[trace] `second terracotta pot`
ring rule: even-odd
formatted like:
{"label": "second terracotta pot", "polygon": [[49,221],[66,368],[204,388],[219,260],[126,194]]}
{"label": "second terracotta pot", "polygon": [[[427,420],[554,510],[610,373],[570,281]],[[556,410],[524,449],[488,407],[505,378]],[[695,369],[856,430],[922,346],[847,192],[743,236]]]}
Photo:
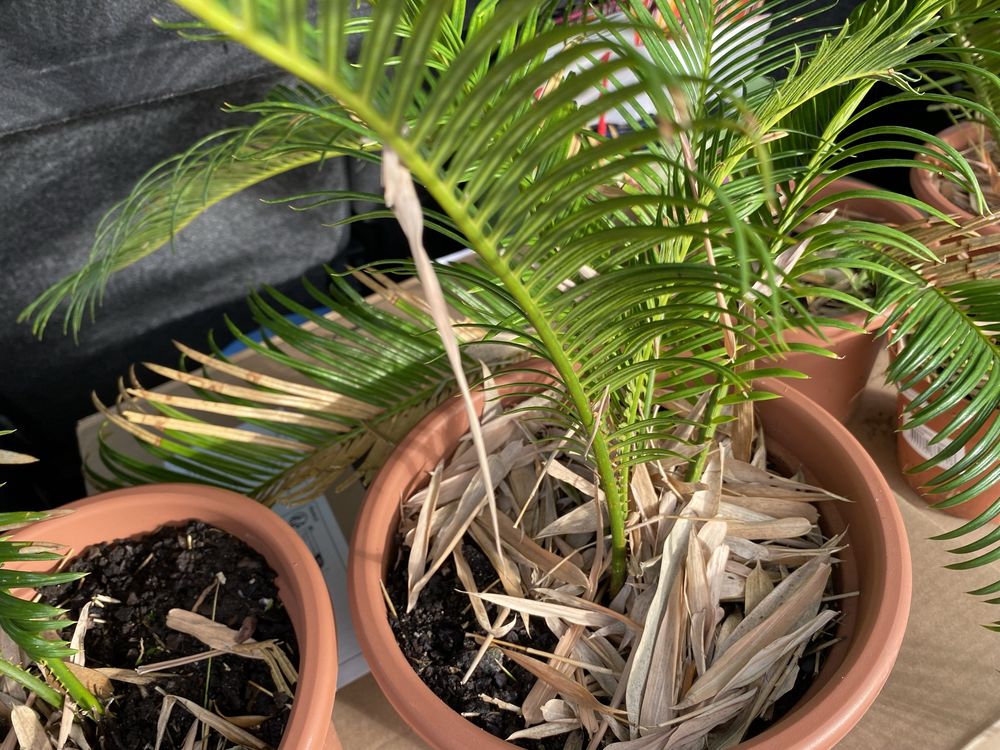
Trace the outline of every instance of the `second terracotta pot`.
{"label": "second terracotta pot", "polygon": [[[962,403],[948,409],[925,424],[909,429],[899,429],[897,433],[897,459],[908,484],[927,502],[933,504],[946,500],[974,484],[976,477],[972,478],[955,490],[940,494],[929,491],[925,484],[952,466],[965,455],[964,449],[941,464],[916,473],[910,472],[913,468],[938,455],[943,449],[943,444],[931,442],[961,411]],[[1000,497],[995,486],[958,505],[938,509],[945,513],[964,519],[974,519],[995,504]],[[902,426],[904,408],[927,387],[925,381],[912,388],[897,395],[897,418]],[[995,426],[1000,409],[996,409],[991,417],[967,444],[978,445]],[[979,476],[996,469],[996,465],[982,472]],[[961,432],[960,428],[952,432],[953,437]],[[1000,517],[993,521],[1000,524]]]}
{"label": "second terracotta pot", "polygon": [[[910,172],[910,181],[914,194],[921,200],[947,214],[956,216],[965,221],[972,219],[973,215],[970,211],[955,204],[941,189],[944,179],[927,169],[913,168]],[[976,122],[961,122],[938,133],[938,137],[961,152],[983,138],[984,126]],[[1000,223],[996,223],[978,230],[984,234],[1000,234]],[[993,209],[1000,209],[1000,206],[994,206]]]}
{"label": "second terracotta pot", "polygon": [[[299,678],[291,711],[279,750],[341,750],[331,721],[337,678],[336,632],[332,607],[323,575],[307,546],[279,516],[256,501],[230,491],[192,484],[161,484],[118,490],[71,503],[62,508],[74,512],[20,529],[11,537],[16,540],[46,541],[65,546],[71,555],[91,545],[149,533],[163,526],[199,520],[230,533],[260,553],[275,572],[280,597],[292,621],[300,653]],[[50,570],[55,562],[11,564],[19,569]]]}
{"label": "second terracotta pot", "polygon": [[[881,324],[878,320],[866,325],[867,313],[856,311],[843,316],[842,320],[863,329],[859,331],[821,325],[823,338],[809,330],[798,328],[787,331],[783,336],[788,343],[804,343],[821,347],[835,354],[835,359],[804,352],[791,352],[774,359],[772,364],[804,373],[809,379],[788,379],[787,383],[843,423],[849,419],[857,405],[858,398],[868,381],[882,345],[882,338],[875,335]],[[772,361],[760,364],[767,367]]]}
{"label": "second terracotta pot", "polygon": [[[907,537],[893,495],[869,456],[844,427],[784,383],[773,381],[765,386],[784,397],[758,405],[773,456],[788,469],[804,468],[813,481],[855,502],[823,504],[823,525],[828,534],[846,531],[848,547],[836,569],[836,585],[840,591],[861,591],[859,596],[842,600],[844,615],[837,634],[844,639],[832,649],[822,669],[805,696],[783,718],[765,732],[739,746],[745,750],[820,750],[833,747],[851,728],[873,702],[888,677],[902,640],[909,609],[911,582]],[[428,481],[429,472],[454,450],[469,425],[462,402],[455,397],[427,416],[397,447],[368,492],[350,544],[349,589],[351,609],[361,648],[385,696],[414,731],[437,750],[510,750],[513,746],[487,733],[455,713],[418,678],[398,646],[390,627],[381,585],[397,555],[396,536],[401,502]],[[482,392],[477,394],[478,409],[482,409]]]}
{"label": "second terracotta pot", "polygon": [[[799,371],[807,375],[807,380],[788,380],[789,385],[801,392],[840,421],[847,421],[857,404],[857,398],[867,383],[882,344],[882,340],[874,335],[882,323],[878,319],[866,325],[867,314],[857,311],[845,315],[841,320],[863,328],[863,331],[853,331],[831,326],[821,326],[824,337],[800,328],[787,331],[783,336],[788,343],[803,343],[824,348],[836,355],[835,359],[807,353],[788,353],[760,366],[771,364]],[[921,220],[921,213],[911,206],[878,198],[848,198],[835,205],[853,218],[864,218],[887,224],[903,224]],[[869,184],[857,179],[841,178],[821,189],[813,200],[817,200],[848,191],[874,188]]]}

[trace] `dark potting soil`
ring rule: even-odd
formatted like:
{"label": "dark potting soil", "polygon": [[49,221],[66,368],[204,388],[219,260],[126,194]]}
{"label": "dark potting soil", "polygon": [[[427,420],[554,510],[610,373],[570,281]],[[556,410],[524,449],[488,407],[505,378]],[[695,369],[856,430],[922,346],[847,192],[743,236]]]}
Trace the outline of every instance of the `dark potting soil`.
{"label": "dark potting soil", "polygon": [[[536,680],[532,675],[494,650],[488,651],[465,686],[460,682],[479,649],[479,644],[465,633],[482,633],[469,605],[469,600],[450,562],[441,567],[420,594],[417,605],[412,612],[406,613],[407,587],[406,562],[402,558],[386,582],[388,594],[399,617],[391,620],[391,626],[402,651],[423,682],[450,707],[484,730],[502,739],[526,727],[519,713],[503,709],[482,699],[482,694],[520,707]],[[521,622],[504,637],[505,641],[545,651],[555,648],[556,638],[535,618],[536,623],[529,636]],[[463,543],[462,551],[472,571],[478,587],[482,590],[494,582],[496,574],[485,555],[473,544]],[[538,740],[515,740],[512,744],[533,750],[563,750],[567,734]],[[496,616],[496,608],[488,603],[487,612],[491,620]]]}
{"label": "dark potting soil", "polygon": [[[417,606],[406,614],[407,586],[406,561],[401,557],[386,582],[386,589],[397,615],[390,623],[398,644],[418,676],[447,705],[484,730],[502,739],[525,727],[520,714],[502,709],[482,699],[482,694],[520,707],[535,681],[533,676],[498,653],[486,655],[465,685],[460,682],[479,649],[479,644],[465,633],[483,633],[470,609],[468,599],[451,563],[442,566],[419,595]],[[774,704],[768,718],[758,718],[750,726],[745,739],[755,737],[782,718],[808,691],[822,663],[826,651],[806,654],[799,662],[799,671],[794,686]],[[542,626],[533,629],[529,636],[520,622],[503,640],[548,652],[555,646],[556,638]],[[492,584],[496,575],[486,556],[473,544],[463,543],[462,550],[480,590]],[[515,740],[512,744],[532,750],[564,750],[567,734],[538,740]],[[497,612],[495,606],[486,605],[491,621]],[[613,738],[609,733],[598,747],[604,748]],[[769,464],[769,469],[785,474],[782,468]]]}
{"label": "dark potting soil", "polygon": [[[295,665],[299,662],[293,627],[278,597],[274,573],[258,553],[226,532],[196,521],[182,526],[167,527],[144,537],[110,542],[85,549],[68,568],[89,573],[80,581],[43,590],[43,600],[69,609],[74,620],[85,603],[100,595],[119,601],[91,608],[91,623],[84,640],[87,667],[130,668],[208,651],[199,640],[166,628],[165,619],[171,608],[193,609],[201,594],[217,580],[225,580],[205,596],[196,612],[237,630],[255,624],[251,637],[258,641],[276,639]],[[115,697],[94,730],[95,747],[105,750],[142,750],[154,747],[163,698],[153,685],[170,694],[183,696],[224,716],[267,716],[267,720],[249,731],[273,747],[278,746],[286,724],[291,697],[277,692],[265,661],[235,656],[224,656],[172,668],[148,687],[114,682]],[[181,705],[174,705],[162,748],[180,748],[194,719]]]}

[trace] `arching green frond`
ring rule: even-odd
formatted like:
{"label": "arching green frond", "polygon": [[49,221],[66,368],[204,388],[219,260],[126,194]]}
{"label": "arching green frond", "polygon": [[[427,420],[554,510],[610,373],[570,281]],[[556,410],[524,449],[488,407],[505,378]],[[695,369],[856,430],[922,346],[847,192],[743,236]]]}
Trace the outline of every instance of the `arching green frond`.
{"label": "arching green frond", "polygon": [[305,90],[276,89],[267,102],[230,109],[255,115],[253,124],[222,130],[203,139],[186,151],[155,166],[139,181],[129,196],[111,209],[99,225],[87,264],[49,289],[22,312],[20,320],[31,320],[34,332],[40,336],[50,320],[68,300],[63,329],[78,332],[86,315],[94,316],[110,276],[169,244],[175,234],[213,205],[231,195],[288,170],[340,155],[347,146],[353,153],[364,152],[363,136],[337,123],[337,118],[347,116],[327,98]]}

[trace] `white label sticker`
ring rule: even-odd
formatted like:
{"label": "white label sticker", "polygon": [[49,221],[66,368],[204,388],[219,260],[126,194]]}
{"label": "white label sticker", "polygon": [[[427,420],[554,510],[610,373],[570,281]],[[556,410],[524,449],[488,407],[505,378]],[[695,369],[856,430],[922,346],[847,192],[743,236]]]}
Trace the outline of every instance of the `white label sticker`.
{"label": "white label sticker", "polygon": [[[938,434],[935,430],[925,425],[920,425],[915,428],[904,430],[902,434],[907,443],[922,457],[928,460],[936,457],[945,450],[948,444],[946,440],[932,445],[931,442]],[[938,465],[944,469],[949,469],[959,462],[965,455],[964,449],[960,448],[955,454],[941,461]]]}
{"label": "white label sticker", "polygon": [[356,637],[350,617],[346,577],[348,546],[335,517],[325,497],[321,497],[307,504],[292,506],[275,505],[272,509],[286,521],[299,535],[313,554],[324,575],[334,607],[337,633],[338,669],[338,688],[344,686],[365,674],[369,671]]}

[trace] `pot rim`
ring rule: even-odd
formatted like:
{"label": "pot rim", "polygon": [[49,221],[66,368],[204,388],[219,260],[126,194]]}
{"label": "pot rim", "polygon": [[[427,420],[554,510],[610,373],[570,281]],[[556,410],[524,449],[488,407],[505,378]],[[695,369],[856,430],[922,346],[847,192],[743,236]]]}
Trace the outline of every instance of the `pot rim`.
{"label": "pot rim", "polygon": [[[767,379],[764,386],[784,397],[772,403],[784,402],[809,429],[829,431],[870,490],[878,523],[876,549],[886,550],[877,573],[878,590],[866,593],[882,602],[874,617],[844,646],[848,658],[842,659],[819,689],[795,707],[794,713],[759,735],[738,745],[743,750],[771,747],[783,750],[812,750],[833,745],[848,732],[874,700],[888,678],[903,639],[912,589],[908,544],[904,524],[893,494],[873,461],[843,425],[785,383]],[[379,584],[382,574],[382,557],[368,548],[387,536],[385,525],[378,527],[375,515],[396,515],[401,498],[387,497],[381,488],[386,481],[384,468],[370,489],[358,519],[350,545],[349,594],[353,622],[366,624],[358,632],[360,644],[375,678],[388,700],[414,731],[435,747],[461,747],[473,742],[492,750],[514,747],[458,716],[419,679],[398,647],[391,630]],[[426,435],[465,416],[460,399],[451,399],[427,416],[396,448],[386,467],[410,449],[418,450]],[[477,408],[481,410],[482,394],[477,391]]]}
{"label": "pot rim", "polygon": [[[74,535],[78,536],[83,514],[97,514],[107,533],[101,532],[102,539],[91,541],[70,550],[73,555],[93,543],[137,536],[164,526],[199,519],[224,530],[242,540],[261,554],[276,573],[279,596],[290,614],[299,648],[299,677],[291,710],[279,750],[322,750],[334,735],[331,720],[336,687],[337,663],[336,631],[333,610],[323,575],[311,552],[296,532],[275,513],[255,500],[231,491],[197,484],[173,483],[141,486],[112,491],[72,502],[60,508],[74,513],[41,521],[17,530],[11,537],[16,540],[53,541],[71,547]],[[18,564],[43,569],[53,564]]]}

